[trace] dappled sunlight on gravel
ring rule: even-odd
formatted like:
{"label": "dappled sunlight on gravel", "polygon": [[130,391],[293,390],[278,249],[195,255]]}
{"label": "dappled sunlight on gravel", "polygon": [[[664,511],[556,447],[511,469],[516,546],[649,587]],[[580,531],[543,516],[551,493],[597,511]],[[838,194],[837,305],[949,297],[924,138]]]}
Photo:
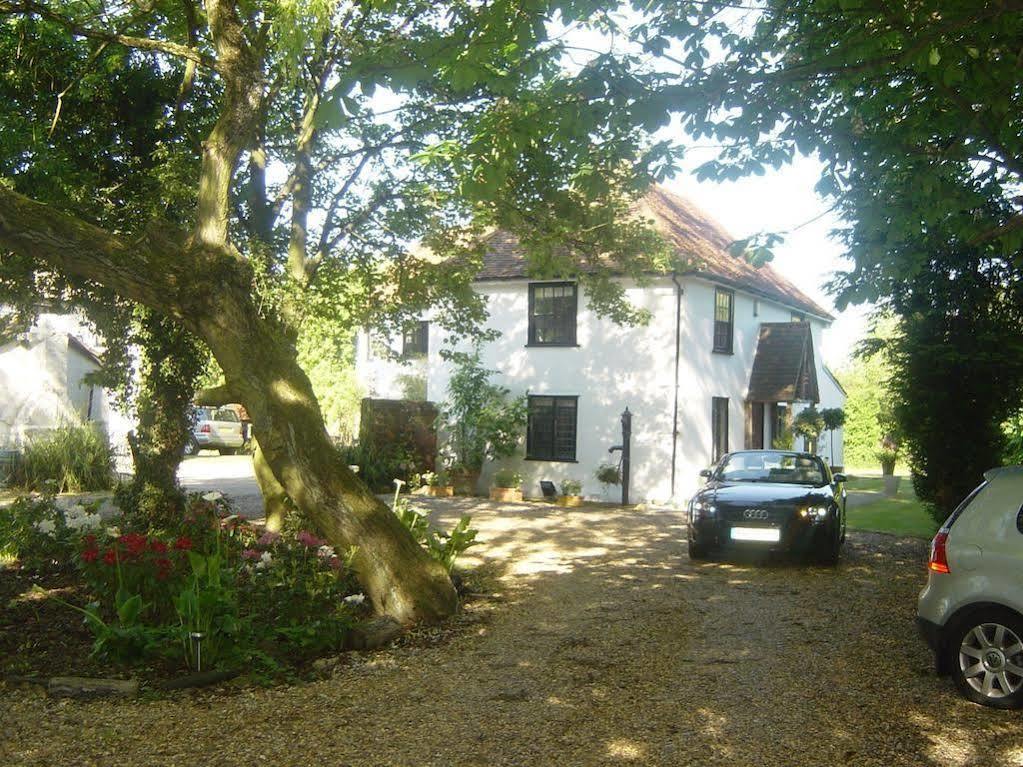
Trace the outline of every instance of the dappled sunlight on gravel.
{"label": "dappled sunlight on gravel", "polygon": [[915,595],[924,582],[925,542],[853,533],[842,564],[834,569],[743,556],[695,564],[685,556],[684,518],[679,512],[596,507],[566,509],[537,504],[502,504],[466,499],[422,500],[444,528],[471,512],[482,543],[464,561],[489,573],[487,594],[480,594],[434,639],[428,628],[378,654],[349,654],[328,680],[287,688],[186,694],[134,704],[56,704],[26,690],[0,689],[0,764],[233,765],[407,765],[414,767],[517,765],[726,765],[730,767],[947,767],[1023,765],[1023,734],[1018,713],[991,711],[962,701],[949,682],[933,676],[930,653],[914,633]]}

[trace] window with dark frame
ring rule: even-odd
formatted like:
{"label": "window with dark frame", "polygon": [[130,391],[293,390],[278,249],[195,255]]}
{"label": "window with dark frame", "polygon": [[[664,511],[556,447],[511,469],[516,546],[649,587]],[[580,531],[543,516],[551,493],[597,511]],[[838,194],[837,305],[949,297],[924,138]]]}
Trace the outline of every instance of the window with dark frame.
{"label": "window with dark frame", "polygon": [[531,395],[528,398],[528,410],[526,458],[532,460],[563,461],[574,462],[576,458],[576,445],[578,396],[553,396]]}
{"label": "window with dark frame", "polygon": [[565,282],[563,283],[530,283],[529,288],[529,317],[528,344],[532,346],[576,346],[577,304],[577,287],[575,283]]}
{"label": "window with dark frame", "polygon": [[728,451],[728,398],[718,397],[712,397],[712,461],[716,464]]}
{"label": "window with dark frame", "polygon": [[428,353],[429,321],[421,321],[412,329],[404,332],[403,337],[402,357],[406,358],[426,357]]}
{"label": "window with dark frame", "polygon": [[713,352],[732,353],[733,349],[734,303],[734,291],[716,287],[715,295]]}

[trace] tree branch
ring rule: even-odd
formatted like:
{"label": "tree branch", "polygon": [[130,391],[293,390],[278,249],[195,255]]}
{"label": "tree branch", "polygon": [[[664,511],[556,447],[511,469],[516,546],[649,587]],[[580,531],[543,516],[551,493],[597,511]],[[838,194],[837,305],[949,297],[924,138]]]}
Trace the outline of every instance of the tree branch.
{"label": "tree branch", "polygon": [[42,4],[26,0],[20,3],[0,2],[0,14],[36,15],[62,25],[73,35],[110,43],[115,43],[132,49],[163,53],[181,58],[207,68],[215,68],[217,64],[216,60],[192,46],[166,41],[106,31],[79,24]]}
{"label": "tree branch", "polygon": [[181,247],[182,234],[152,225],[143,236],[134,240],[114,234],[0,186],[0,248],[43,262],[70,276],[100,283],[127,299],[143,304],[192,326],[190,320],[211,306],[207,290],[196,290],[196,264]]}
{"label": "tree branch", "polygon": [[231,191],[234,173],[242,152],[251,146],[262,110],[264,86],[262,62],[247,42],[234,0],[206,0],[206,12],[211,38],[217,53],[218,69],[224,84],[224,93],[219,118],[204,143],[199,183],[194,244],[217,251],[230,250]]}
{"label": "tree branch", "polygon": [[194,397],[195,404],[206,406],[221,406],[235,403],[239,401],[239,397],[232,387],[225,383],[217,386],[204,388],[197,391]]}

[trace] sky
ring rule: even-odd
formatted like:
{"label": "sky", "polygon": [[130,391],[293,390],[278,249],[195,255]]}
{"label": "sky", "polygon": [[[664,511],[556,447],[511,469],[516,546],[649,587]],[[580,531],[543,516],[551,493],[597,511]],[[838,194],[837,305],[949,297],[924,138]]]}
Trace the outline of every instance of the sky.
{"label": "sky", "polygon": [[772,267],[834,315],[836,319],[823,336],[821,352],[825,362],[832,369],[841,368],[847,363],[853,347],[866,333],[869,306],[852,306],[841,312],[835,310],[833,299],[825,292],[824,286],[835,271],[850,268],[840,244],[828,235],[840,223],[834,214],[825,212],[829,204],[817,196],[814,186],[819,177],[819,163],[804,156],[777,170],[731,182],[696,181],[692,169],[712,157],[713,153],[694,150],[688,153],[684,168],[665,184],[669,189],[690,199],[738,239],[759,232],[793,231],[787,235],[783,244],[776,247]]}

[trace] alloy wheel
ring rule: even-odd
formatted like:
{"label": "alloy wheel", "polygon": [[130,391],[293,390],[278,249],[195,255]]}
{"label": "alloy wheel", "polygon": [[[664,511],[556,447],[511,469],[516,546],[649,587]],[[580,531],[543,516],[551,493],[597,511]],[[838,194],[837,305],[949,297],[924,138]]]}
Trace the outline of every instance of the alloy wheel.
{"label": "alloy wheel", "polygon": [[959,663],[962,674],[969,686],[986,698],[996,700],[1015,694],[1023,687],[1023,642],[1013,630],[999,623],[990,622],[977,625],[964,636],[959,649]]}

